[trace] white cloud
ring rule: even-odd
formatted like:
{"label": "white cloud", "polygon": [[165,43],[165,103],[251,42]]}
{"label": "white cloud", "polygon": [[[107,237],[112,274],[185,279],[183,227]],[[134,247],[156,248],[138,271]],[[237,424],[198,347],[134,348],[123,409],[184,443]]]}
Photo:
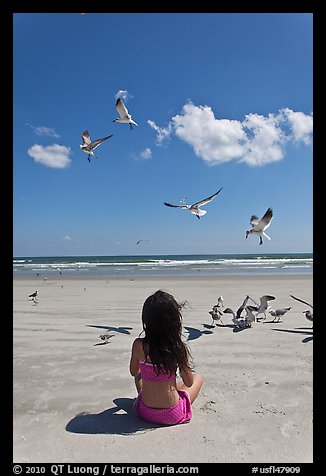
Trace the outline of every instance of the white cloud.
{"label": "white cloud", "polygon": [[244,151],[243,144],[246,139],[245,133],[239,121],[224,119],[219,120],[215,118],[213,112],[209,106],[196,106],[190,103],[183,106],[183,114],[174,116],[172,119],[176,135],[183,140],[192,146],[196,154],[210,164],[216,164],[236,159],[241,157]]}
{"label": "white cloud", "polygon": [[56,131],[52,128],[51,128],[44,126],[35,126],[31,124],[27,123],[27,125],[29,125],[37,135],[42,136],[47,136],[57,138],[61,137],[60,136],[60,135],[56,133]]}
{"label": "white cloud", "polygon": [[267,116],[251,113],[245,116],[243,121],[216,118],[210,106],[196,106],[189,102],[182,107],[182,113],[173,117],[166,128],[159,127],[151,120],[146,121],[157,133],[156,144],[160,145],[174,134],[192,147],[196,155],[200,157],[209,165],[215,165],[234,160],[245,163],[251,166],[260,166],[283,159],[286,145],[291,142],[303,142],[306,146],[312,142],[313,122],[313,117],[302,112],[295,112],[288,108],[281,109],[277,114],[271,113]]}
{"label": "white cloud", "polygon": [[150,148],[145,148],[140,154],[140,158],[144,160],[148,160],[151,159],[152,156],[152,152]]}
{"label": "white cloud", "polygon": [[71,160],[69,156],[71,149],[68,147],[56,144],[48,146],[44,146],[37,144],[35,144],[27,150],[28,154],[34,159],[34,161],[51,168],[66,168],[70,164]]}
{"label": "white cloud", "polygon": [[64,240],[71,241],[71,237],[69,235],[65,235],[63,238]]}
{"label": "white cloud", "polygon": [[127,102],[128,99],[134,97],[130,95],[127,90],[118,90],[118,91],[115,95],[115,99],[118,99],[119,97],[125,102]]}
{"label": "white cloud", "polygon": [[296,143],[301,141],[308,145],[312,143],[313,121],[313,114],[307,115],[302,112],[295,112],[288,108],[282,110],[285,117],[288,121],[290,127],[292,131],[292,138]]}
{"label": "white cloud", "polygon": [[165,141],[170,137],[173,132],[172,123],[169,123],[167,127],[165,128],[157,126],[154,121],[150,120],[146,121],[150,126],[152,128],[157,132],[156,141],[156,145],[161,146],[163,143]]}
{"label": "white cloud", "polygon": [[247,135],[247,139],[244,145],[243,158],[242,156],[241,162],[245,162],[249,165],[254,166],[263,165],[280,160],[284,157],[283,148],[286,141],[286,137],[279,125],[279,121],[275,116],[271,115],[267,117],[256,114],[247,114],[242,124]]}

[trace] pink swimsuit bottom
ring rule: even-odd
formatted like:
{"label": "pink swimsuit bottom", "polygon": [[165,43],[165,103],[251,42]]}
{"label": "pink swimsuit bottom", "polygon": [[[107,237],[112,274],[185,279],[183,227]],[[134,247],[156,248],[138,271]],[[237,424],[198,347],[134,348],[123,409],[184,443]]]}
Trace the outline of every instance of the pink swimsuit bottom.
{"label": "pink swimsuit bottom", "polygon": [[[177,404],[167,408],[157,408],[146,406],[142,399],[141,393],[139,393],[133,404],[133,408],[136,415],[145,420],[156,424],[173,425],[189,422],[192,417],[192,410],[190,398],[188,392],[184,390],[178,390],[179,400]],[[140,368],[142,379],[145,380],[157,381],[161,382],[175,379],[175,373],[171,375],[165,374],[156,374],[155,370],[152,364],[148,363],[140,362]]]}

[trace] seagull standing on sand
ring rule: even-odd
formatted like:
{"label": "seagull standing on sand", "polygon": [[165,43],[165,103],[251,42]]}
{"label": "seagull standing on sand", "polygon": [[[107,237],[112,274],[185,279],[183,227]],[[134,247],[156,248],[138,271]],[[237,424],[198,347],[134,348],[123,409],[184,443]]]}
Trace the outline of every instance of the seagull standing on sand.
{"label": "seagull standing on sand", "polygon": [[254,323],[256,319],[255,316],[250,308],[250,306],[248,306],[244,309],[246,310],[245,322],[247,326],[248,327],[252,327],[252,323]]}
{"label": "seagull standing on sand", "polygon": [[[304,313],[306,318],[311,322],[313,322],[313,312],[309,311],[311,310],[307,310],[302,312]],[[295,297],[296,296],[290,295],[292,298],[304,304],[305,304],[313,309],[313,305],[307,302]]]}
{"label": "seagull standing on sand", "polygon": [[259,236],[260,242],[259,240],[259,245],[263,244],[263,241],[262,236],[263,236],[269,240],[271,239],[265,232],[265,231],[270,225],[271,221],[273,217],[273,210],[270,208],[268,208],[263,217],[260,219],[255,215],[251,215],[250,223],[252,227],[251,229],[246,231],[246,237],[247,239],[250,234]]}
{"label": "seagull standing on sand", "polygon": [[205,210],[200,209],[199,207],[204,205],[212,200],[219,194],[223,187],[222,187],[215,193],[209,197],[200,201],[197,202],[191,205],[175,205],[165,202],[164,201],[164,205],[171,207],[180,208],[185,209],[189,211],[193,214],[197,216],[198,220],[199,218],[207,213],[207,211]]}
{"label": "seagull standing on sand", "polygon": [[258,314],[264,314],[264,319],[266,319],[266,312],[269,308],[268,302],[275,299],[275,297],[270,295],[264,295],[260,297],[260,305],[252,306],[247,306],[249,307],[251,311],[255,311],[256,313],[256,321],[257,319]]}
{"label": "seagull standing on sand", "polygon": [[218,299],[216,306],[219,308],[224,307],[224,300],[222,296],[219,296]]}
{"label": "seagull standing on sand", "polygon": [[237,319],[241,318],[241,315],[246,306],[248,301],[250,297],[251,296],[247,295],[244,300],[242,304],[238,309],[236,315]]}
{"label": "seagull standing on sand", "polygon": [[221,322],[224,327],[224,324],[221,318],[223,314],[223,311],[221,310],[224,306],[224,301],[222,296],[218,296],[218,301],[216,305],[215,304],[210,312],[209,310],[209,314],[211,314],[212,318],[212,322],[211,326],[214,322],[215,321],[221,321]]}
{"label": "seagull standing on sand", "polygon": [[212,310],[208,313],[211,314],[212,318],[212,322],[211,324],[212,326],[215,320],[217,322],[220,321],[224,327],[224,324],[221,318],[223,316],[223,312],[219,307],[218,305],[214,305]]}
{"label": "seagull standing on sand", "polygon": [[291,307],[285,307],[287,308],[282,308],[274,310],[273,308],[270,308],[268,311],[271,315],[272,316],[274,317],[273,321],[274,323],[276,318],[277,319],[279,319],[275,322],[282,322],[280,320],[283,315],[291,309]]}
{"label": "seagull standing on sand", "polygon": [[112,121],[114,122],[125,123],[129,124],[131,130],[133,128],[132,124],[138,126],[138,125],[132,118],[131,114],[129,114],[128,110],[123,102],[119,97],[116,102],[116,109],[120,117]]}
{"label": "seagull standing on sand", "polygon": [[234,312],[231,308],[226,308],[224,311],[224,313],[228,313],[233,315],[232,320],[235,326],[236,327],[242,329],[246,327],[246,324],[244,319],[242,318],[239,319],[237,318],[235,313]]}
{"label": "seagull standing on sand", "polygon": [[82,133],[82,136],[83,144],[80,145],[80,149],[84,152],[88,154],[88,160],[90,163],[90,156],[93,156],[97,158],[93,151],[95,149],[103,142],[108,139],[112,137],[112,135],[110,135],[94,141],[91,141],[90,136],[88,130],[87,130]]}

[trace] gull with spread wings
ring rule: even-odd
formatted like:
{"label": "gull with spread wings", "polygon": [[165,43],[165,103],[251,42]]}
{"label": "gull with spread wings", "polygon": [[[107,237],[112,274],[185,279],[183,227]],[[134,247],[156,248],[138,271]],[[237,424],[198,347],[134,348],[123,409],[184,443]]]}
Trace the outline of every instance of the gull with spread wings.
{"label": "gull with spread wings", "polygon": [[207,198],[190,205],[184,204],[186,205],[175,205],[165,202],[164,201],[164,205],[171,207],[180,208],[187,210],[196,215],[198,219],[207,213],[207,211],[205,210],[200,209],[200,206],[202,206],[208,203],[212,200],[219,194],[223,187],[222,187],[214,194]]}
{"label": "gull with spread wings", "polygon": [[259,236],[260,241],[258,242],[260,246],[263,242],[262,236],[263,236],[269,240],[271,239],[265,232],[265,231],[270,225],[271,221],[273,217],[273,212],[272,208],[268,208],[263,217],[260,219],[255,215],[251,215],[250,223],[252,227],[251,229],[246,231],[246,237],[247,239],[250,234]]}
{"label": "gull with spread wings", "polygon": [[275,298],[275,296],[269,295],[264,295],[260,297],[260,302],[259,306],[251,297],[250,299],[257,305],[253,306],[247,306],[247,308],[251,311],[257,312],[256,313],[256,321],[258,320],[257,318],[258,314],[264,314],[264,319],[266,319],[266,312],[268,312],[270,308],[269,303],[268,305],[269,301],[276,299]]}
{"label": "gull with spread wings", "polygon": [[112,135],[107,136],[103,138],[93,141],[91,141],[90,136],[88,130],[87,130],[82,133],[82,136],[83,144],[80,145],[80,149],[84,152],[88,154],[88,160],[90,163],[90,157],[91,155],[97,158],[93,151],[95,149],[106,140],[112,137]]}
{"label": "gull with spread wings", "polygon": [[123,102],[119,97],[116,102],[116,109],[120,117],[112,121],[114,122],[125,123],[129,124],[131,130],[133,128],[132,124],[138,126],[138,125],[132,118],[131,114],[129,114],[128,110]]}

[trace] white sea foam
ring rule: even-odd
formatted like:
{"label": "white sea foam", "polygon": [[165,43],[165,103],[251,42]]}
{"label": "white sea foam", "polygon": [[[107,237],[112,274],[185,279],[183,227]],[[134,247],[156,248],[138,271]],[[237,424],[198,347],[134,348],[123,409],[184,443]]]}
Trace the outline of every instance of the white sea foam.
{"label": "white sea foam", "polygon": [[80,256],[72,257],[36,258],[17,257],[13,258],[13,268],[16,272],[33,274],[37,273],[42,276],[57,276],[59,267],[65,273],[80,275],[87,273],[94,275],[107,275],[135,273],[144,271],[165,274],[194,274],[198,272],[214,275],[224,274],[244,274],[276,272],[281,273],[312,273],[313,263],[312,254],[279,254],[277,255],[173,255],[166,256],[162,255],[152,256],[104,256],[84,257]]}

